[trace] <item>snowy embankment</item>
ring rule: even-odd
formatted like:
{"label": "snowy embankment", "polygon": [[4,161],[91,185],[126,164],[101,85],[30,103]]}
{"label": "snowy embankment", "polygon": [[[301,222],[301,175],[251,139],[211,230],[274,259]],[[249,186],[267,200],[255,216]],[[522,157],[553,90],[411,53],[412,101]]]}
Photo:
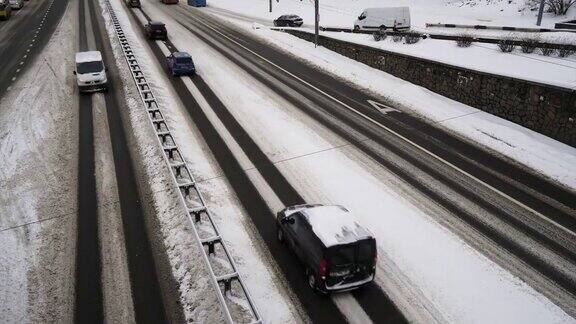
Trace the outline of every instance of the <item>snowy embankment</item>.
{"label": "snowy embankment", "polygon": [[0,323],[23,323],[72,322],[74,295],[74,268],[76,233],[76,192],[78,120],[77,101],[74,94],[75,82],[72,73],[77,30],[75,5],[70,4],[51,38],[42,53],[12,85],[0,102]]}
{"label": "snowy embankment", "polygon": [[[576,85],[576,56],[562,58],[554,56],[544,56],[536,53],[530,54],[521,53],[519,49],[512,53],[506,54],[499,51],[497,45],[477,43],[468,48],[459,48],[454,41],[427,39],[411,45],[392,42],[391,38],[377,43],[371,35],[331,32],[321,32],[325,36],[386,50],[480,71],[575,89]],[[385,6],[400,5],[408,5],[411,9],[412,29],[420,32],[455,35],[466,34],[470,36],[508,38],[537,37],[543,41],[576,44],[576,33],[512,33],[508,31],[486,31],[454,29],[430,28],[424,27],[427,22],[465,23],[474,25],[479,24],[494,24],[501,23],[507,26],[526,26],[531,21],[535,23],[532,12],[528,10],[519,12],[510,9],[523,7],[514,3],[506,5],[484,5],[475,7],[448,5],[443,1],[399,0],[387,2]],[[301,15],[304,19],[305,26],[303,30],[314,32],[310,25],[314,23],[313,13],[314,9],[311,1],[285,0],[275,4],[273,13],[269,13],[263,2],[258,0],[240,2],[229,0],[209,0],[208,4],[216,8],[224,9],[228,12],[210,9],[221,15],[232,12],[242,16],[235,17],[249,22],[251,17],[253,21],[270,25],[272,20],[285,13],[293,13]],[[351,2],[332,0],[321,1],[320,17],[322,26],[352,28],[355,19],[364,8],[383,6],[381,2],[373,0],[364,0]],[[545,21],[547,26],[563,18],[547,16]],[[487,17],[493,17],[492,23],[487,23]],[[506,8],[506,11],[500,11],[501,6]],[[230,18],[234,15],[226,14]],[[571,11],[576,14],[576,10]]]}
{"label": "snowy embankment", "polygon": [[[532,169],[568,187],[576,189],[576,149],[545,136],[513,123],[436,94],[424,88],[412,84],[323,48],[314,48],[313,44],[284,33],[272,31],[264,28],[252,29],[253,25],[246,17],[234,18],[226,14],[223,18],[294,55],[338,77],[353,83],[396,106],[406,111],[410,111],[458,134],[463,137],[483,145]],[[576,70],[568,68],[557,72],[555,76],[566,81],[576,82]],[[231,9],[238,7],[227,0],[210,0],[209,5],[227,6]],[[265,16],[266,9],[258,8],[251,15]],[[462,50],[455,46],[442,54],[449,58],[451,50]],[[393,46],[408,48],[409,46],[385,41]],[[492,53],[503,57],[517,58],[509,54]],[[301,3],[288,0],[282,3]],[[522,71],[534,69],[532,65]],[[489,64],[489,60],[483,60],[484,63]]]}
{"label": "snowy embankment", "polygon": [[[407,188],[391,174],[304,114],[266,87],[192,35],[171,17],[172,7],[165,7],[150,1],[144,1],[144,8],[151,17],[166,23],[172,41],[179,49],[192,53],[199,73],[265,153],[274,161],[279,169],[309,202],[338,203],[350,208],[367,228],[375,234],[379,250],[379,268],[377,282],[395,301],[410,319],[422,322],[439,321],[476,323],[497,322],[575,322],[572,318],[532,288],[469,246],[458,237],[437,223],[432,215],[447,212],[422,197],[409,197]],[[198,138],[192,137],[180,138],[180,144],[189,150],[186,156],[191,165],[206,166],[206,153],[198,147]],[[254,248],[230,242],[235,254],[253,258]],[[210,168],[198,168],[199,178],[212,179],[220,173]],[[171,116],[181,129],[185,125],[194,128],[186,117],[175,114]],[[347,312],[347,306],[355,302],[352,298],[337,305],[349,319],[354,315]],[[261,269],[253,269],[248,275],[248,282],[257,283],[252,276],[260,276]],[[223,231],[233,231],[235,226],[246,226],[238,223],[222,224]],[[294,42],[298,46],[307,43],[276,33]],[[265,308],[263,314],[271,315],[267,305],[258,305]],[[334,54],[323,58],[329,62]],[[246,262],[241,259],[240,264],[246,267]],[[453,113],[459,113],[458,108],[454,108]],[[259,280],[268,286],[267,280]],[[259,294],[259,302],[264,301]]]}

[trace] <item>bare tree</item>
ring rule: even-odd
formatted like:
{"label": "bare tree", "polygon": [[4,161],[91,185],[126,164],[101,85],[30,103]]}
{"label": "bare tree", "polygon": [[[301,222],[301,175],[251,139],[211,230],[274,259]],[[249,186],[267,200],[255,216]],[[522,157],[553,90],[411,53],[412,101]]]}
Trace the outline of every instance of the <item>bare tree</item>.
{"label": "bare tree", "polygon": [[557,15],[565,15],[570,7],[575,4],[576,4],[576,0],[546,0],[546,4],[547,4],[550,11]]}

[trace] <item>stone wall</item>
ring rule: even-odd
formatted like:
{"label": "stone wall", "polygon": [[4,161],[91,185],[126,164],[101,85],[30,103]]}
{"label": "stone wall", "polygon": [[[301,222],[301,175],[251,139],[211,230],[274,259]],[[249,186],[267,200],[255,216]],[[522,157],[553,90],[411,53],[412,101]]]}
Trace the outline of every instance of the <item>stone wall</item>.
{"label": "stone wall", "polygon": [[[345,56],[391,74],[399,78],[426,88],[439,94],[508,120],[572,146],[576,148],[576,90],[548,85],[497,75],[490,74],[378,49],[335,39],[320,35],[319,45]],[[314,35],[310,33],[296,30],[284,30],[290,34],[309,41],[313,41]],[[573,73],[567,69],[566,73]]]}

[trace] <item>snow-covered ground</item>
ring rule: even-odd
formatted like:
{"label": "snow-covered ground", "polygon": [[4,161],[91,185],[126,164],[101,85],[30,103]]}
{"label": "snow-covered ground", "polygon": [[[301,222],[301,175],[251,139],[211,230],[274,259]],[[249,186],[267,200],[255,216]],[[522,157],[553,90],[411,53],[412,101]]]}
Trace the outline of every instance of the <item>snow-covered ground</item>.
{"label": "snow-covered ground", "polygon": [[[528,10],[523,0],[509,1],[469,1],[477,5],[463,5],[461,1],[431,0],[395,0],[383,2],[376,0],[361,0],[353,1],[325,0],[321,3],[320,15],[322,26],[351,28],[354,21],[364,8],[400,5],[411,6],[412,29],[420,32],[457,35],[463,34],[487,37],[512,38],[538,37],[542,40],[559,43],[576,43],[576,33],[543,33],[539,34],[489,30],[485,31],[456,29],[426,28],[426,23],[432,22],[494,25],[531,26],[535,24],[535,12]],[[426,39],[411,45],[393,42],[390,38],[379,42],[374,41],[371,35],[328,32],[322,32],[323,35],[382,49],[419,57],[485,72],[503,75],[569,88],[576,89],[576,55],[564,58],[522,53],[518,48],[514,53],[507,54],[500,52],[496,45],[477,43],[468,48],[460,48],[452,41]],[[313,1],[285,0],[273,2],[275,6],[272,13],[268,12],[267,1],[259,0],[236,1],[232,0],[208,0],[208,6],[226,11],[211,9],[215,13],[223,15],[233,12],[245,21],[254,21],[269,25],[271,21],[281,14],[294,13],[302,16],[305,23],[304,30],[312,31],[309,25],[314,23],[314,14]],[[547,14],[544,20],[544,26],[552,27],[555,22],[576,16],[576,7],[567,16],[557,17]]]}
{"label": "snow-covered ground", "polygon": [[372,35],[346,33],[324,32],[322,34],[330,37],[394,52],[400,53],[484,72],[512,77],[541,83],[550,84],[566,88],[576,89],[576,55],[564,58],[552,56],[544,56],[537,53],[525,54],[518,49],[511,53],[502,53],[496,44],[489,44],[475,43],[469,48],[458,47],[455,42],[441,40],[425,39],[415,44],[405,44],[401,42],[394,42],[391,37],[381,41],[375,41]]}
{"label": "snow-covered ground", "polygon": [[75,84],[72,73],[76,40],[75,5],[69,5],[63,18],[43,52],[13,84],[0,103],[0,323],[27,323],[72,322],[74,286],[74,268],[76,233],[76,194],[78,114],[76,101],[74,94]]}
{"label": "snow-covered ground", "polygon": [[[353,0],[347,1],[337,0],[320,0],[320,17],[322,26],[352,28],[354,21],[365,8],[379,7],[410,6],[412,25],[418,28],[425,28],[426,23],[441,23],[527,27],[536,27],[536,21],[537,11],[530,11],[534,6],[525,5],[526,0],[474,0],[470,1],[444,0]],[[269,13],[268,0],[248,0],[244,1],[228,0],[207,0],[207,6],[212,7],[226,9],[249,16],[263,18],[270,21],[283,14],[299,14],[304,20],[305,24],[314,24],[314,0],[287,0],[273,1],[273,12]],[[556,16],[546,13],[543,20],[542,27],[553,27],[556,22],[567,20],[576,14],[576,9],[572,9],[566,16]]]}
{"label": "snow-covered ground", "polygon": [[[403,186],[397,179],[374,162],[319,125],[265,86],[261,84],[195,37],[170,17],[173,7],[159,5],[154,1],[144,0],[144,9],[153,18],[166,23],[172,41],[179,49],[193,53],[199,73],[258,144],[296,188],[310,201],[342,204],[350,208],[377,237],[379,249],[379,271],[377,281],[383,288],[392,285],[393,278],[403,278],[403,282],[396,282],[399,292],[387,290],[410,318],[423,322],[438,321],[481,323],[488,322],[575,322],[572,318],[532,288],[469,246],[458,237],[437,223],[431,215],[446,212],[421,197],[419,203],[400,193]],[[221,173],[206,165],[213,165],[211,157],[200,145],[191,123],[178,105],[171,105],[170,117],[178,130],[190,128],[179,140],[188,160],[200,179],[211,179]],[[402,84],[397,80],[388,80],[397,88],[401,87],[429,96],[421,100],[445,105],[448,101],[409,85]],[[233,253],[250,259],[254,258],[254,247],[231,241]],[[459,116],[464,108],[473,113],[471,108],[450,104],[451,110],[444,112],[443,119]],[[308,43],[276,33],[297,47]],[[238,225],[221,222],[222,231],[235,231]],[[269,306],[261,303],[265,300],[261,294],[257,299],[265,314],[270,314]],[[346,311],[347,304],[355,302],[347,300],[338,305],[346,316],[353,316]],[[323,60],[330,64],[335,55],[326,51]],[[248,272],[249,288],[257,282],[250,276],[261,276]],[[416,314],[419,307],[427,309],[428,315]],[[257,34],[269,37],[274,32],[261,31]],[[384,80],[382,73],[373,76]],[[247,263],[240,261],[244,271]]]}

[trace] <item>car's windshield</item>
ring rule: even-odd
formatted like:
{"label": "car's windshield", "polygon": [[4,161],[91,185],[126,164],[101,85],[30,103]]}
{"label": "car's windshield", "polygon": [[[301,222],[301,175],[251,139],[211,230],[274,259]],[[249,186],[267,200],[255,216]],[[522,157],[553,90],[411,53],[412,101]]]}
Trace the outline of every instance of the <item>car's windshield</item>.
{"label": "car's windshield", "polygon": [[181,64],[188,64],[192,63],[192,62],[191,58],[187,57],[180,57],[175,59],[176,63]]}
{"label": "car's windshield", "polygon": [[343,246],[339,246],[330,248],[329,264],[336,266],[345,265],[349,264],[354,263],[355,247],[354,245],[347,245]]}
{"label": "car's windshield", "polygon": [[100,72],[103,70],[103,65],[101,61],[94,61],[90,62],[86,62],[80,63],[77,66],[77,72],[80,74]]}

